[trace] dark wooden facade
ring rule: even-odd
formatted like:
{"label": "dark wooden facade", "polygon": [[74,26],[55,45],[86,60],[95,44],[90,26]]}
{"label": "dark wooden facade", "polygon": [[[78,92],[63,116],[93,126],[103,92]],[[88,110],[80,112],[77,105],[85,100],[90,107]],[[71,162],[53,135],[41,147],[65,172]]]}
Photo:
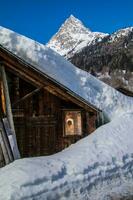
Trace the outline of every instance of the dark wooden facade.
{"label": "dark wooden facade", "polygon": [[[82,99],[80,99],[69,91],[62,87],[45,75],[38,72],[34,70],[31,66],[27,64],[15,57],[14,57],[7,52],[1,51],[0,53],[2,62],[3,62],[6,69],[7,76],[13,115],[18,145],[20,152],[22,157],[38,156],[43,155],[50,155],[60,151],[68,146],[73,143],[86,136],[92,132],[96,129],[96,121],[100,111],[94,107],[88,104]],[[76,128],[80,128],[81,133],[75,131],[70,135],[65,133],[65,115],[66,111],[75,112],[74,115],[75,117],[76,112],[81,116],[81,121],[77,123]],[[4,110],[4,104],[1,97],[1,104]]]}
{"label": "dark wooden facade", "polygon": [[[19,102],[18,100],[25,96],[31,92],[37,90],[31,84],[27,83],[21,79],[19,79],[19,87],[18,85],[18,77],[13,76],[10,80],[10,95],[12,104],[12,108],[14,119],[18,144],[22,157],[31,156],[49,155],[54,153],[60,151],[71,144],[95,130],[95,123],[97,112],[90,109],[90,112],[86,112],[83,108],[73,103],[72,101],[63,99],[51,93],[47,89],[42,88],[32,95],[28,97],[24,100]],[[78,111],[81,113],[82,132],[81,136],[75,133],[72,135],[65,135],[65,128],[64,130],[65,124],[64,117],[65,111],[69,111],[73,112]],[[15,78],[17,81],[13,81]],[[18,103],[14,103],[18,101]]]}

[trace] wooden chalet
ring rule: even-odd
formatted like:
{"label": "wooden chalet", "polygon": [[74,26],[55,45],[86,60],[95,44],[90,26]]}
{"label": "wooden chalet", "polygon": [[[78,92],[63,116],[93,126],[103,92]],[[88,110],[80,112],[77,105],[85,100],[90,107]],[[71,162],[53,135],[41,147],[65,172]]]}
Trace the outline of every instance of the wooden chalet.
{"label": "wooden chalet", "polygon": [[[73,143],[86,136],[93,132],[100,124],[100,119],[101,111],[94,106],[90,104],[83,98],[68,88],[63,85],[48,74],[43,72],[44,71],[35,67],[33,63],[28,62],[1,45],[0,48],[0,67],[1,71],[0,80],[0,105],[1,107],[0,112],[1,120],[6,117],[8,120],[10,125],[10,119],[7,118],[12,117],[12,119],[15,129],[14,131],[16,135],[17,142],[21,157],[30,157],[35,156],[50,155],[60,151],[67,147]],[[8,113],[7,103],[6,99],[8,98],[7,95],[9,95],[9,103],[11,103],[11,117]],[[4,81],[2,73],[3,68],[6,76],[7,84],[7,89],[4,85]],[[9,94],[5,90],[9,90]]]}

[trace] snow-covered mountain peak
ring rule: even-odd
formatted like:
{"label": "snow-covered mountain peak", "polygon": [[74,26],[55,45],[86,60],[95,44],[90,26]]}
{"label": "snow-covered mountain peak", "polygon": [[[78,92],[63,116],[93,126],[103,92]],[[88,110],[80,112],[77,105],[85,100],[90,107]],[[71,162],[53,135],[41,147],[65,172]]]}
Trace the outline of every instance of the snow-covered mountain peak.
{"label": "snow-covered mountain peak", "polygon": [[107,34],[95,32],[91,32],[90,29],[86,28],[82,22],[78,19],[72,15],[70,15],[70,16],[63,24],[58,31],[51,39],[48,43],[47,46],[54,50],[60,54],[64,56],[70,54],[73,50],[73,54],[76,51],[80,50],[84,47],[91,44],[96,43],[94,42],[100,39],[100,40],[107,35]]}
{"label": "snow-covered mountain peak", "polygon": [[68,21],[74,21],[82,24],[82,22],[72,14],[65,20]]}
{"label": "snow-covered mountain peak", "polygon": [[82,24],[82,22],[72,14],[65,20],[68,21],[74,21]]}
{"label": "snow-covered mountain peak", "polygon": [[64,30],[65,28],[66,32],[68,30],[72,30],[70,31],[77,34],[78,33],[84,33],[82,34],[90,32],[90,29],[86,28],[80,20],[72,15],[70,15],[70,17],[66,19],[66,21],[64,23],[61,27],[59,31],[61,31],[63,29]]}

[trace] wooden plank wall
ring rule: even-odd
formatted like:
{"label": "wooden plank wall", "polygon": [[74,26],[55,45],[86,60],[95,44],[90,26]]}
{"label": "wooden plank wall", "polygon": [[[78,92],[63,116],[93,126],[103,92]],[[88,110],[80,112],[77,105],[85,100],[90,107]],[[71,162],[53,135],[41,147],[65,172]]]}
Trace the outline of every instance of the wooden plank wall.
{"label": "wooden plank wall", "polygon": [[24,113],[22,117],[21,116],[20,117],[18,111],[16,115],[14,112],[14,119],[16,131],[17,136],[18,144],[22,157],[31,156],[47,155],[52,154],[56,152],[56,147],[58,131],[59,115],[61,111],[59,107],[59,99],[45,90],[42,90],[36,95],[26,100],[21,107],[22,108],[23,108]]}
{"label": "wooden plank wall", "polygon": [[[60,151],[72,143],[74,143],[92,131],[90,124],[95,129],[94,125],[95,119],[89,116],[89,121],[92,119],[91,123],[88,122],[89,126],[86,125],[87,117],[86,112],[84,109],[68,100],[61,99],[61,98],[51,93],[44,88],[42,88],[38,93],[28,97],[27,99],[23,101],[18,105],[13,107],[13,112],[15,127],[17,138],[19,149],[22,157],[38,156],[43,155],[49,155]],[[82,128],[83,132],[82,136],[75,135],[71,137],[65,137],[63,134],[63,109],[77,109],[82,110],[82,116],[83,126]],[[32,85],[25,81],[21,79],[18,80],[14,75],[10,75],[10,90],[11,88],[10,94],[12,106],[16,104],[14,103],[29,93],[37,89]],[[92,113],[92,107],[91,109]]]}

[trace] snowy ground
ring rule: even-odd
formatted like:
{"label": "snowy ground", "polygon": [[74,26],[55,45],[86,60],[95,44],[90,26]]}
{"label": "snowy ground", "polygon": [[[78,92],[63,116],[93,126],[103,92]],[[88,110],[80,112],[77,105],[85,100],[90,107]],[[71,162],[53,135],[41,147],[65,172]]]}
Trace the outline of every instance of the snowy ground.
{"label": "snowy ground", "polygon": [[11,200],[29,199],[39,200],[37,199],[46,200],[59,200],[57,199],[66,200],[104,200],[133,199],[133,127],[133,114],[124,114],[124,115],[103,126],[98,129],[91,135],[81,140],[67,149],[59,153],[52,156],[18,160],[0,170],[0,200]]}

